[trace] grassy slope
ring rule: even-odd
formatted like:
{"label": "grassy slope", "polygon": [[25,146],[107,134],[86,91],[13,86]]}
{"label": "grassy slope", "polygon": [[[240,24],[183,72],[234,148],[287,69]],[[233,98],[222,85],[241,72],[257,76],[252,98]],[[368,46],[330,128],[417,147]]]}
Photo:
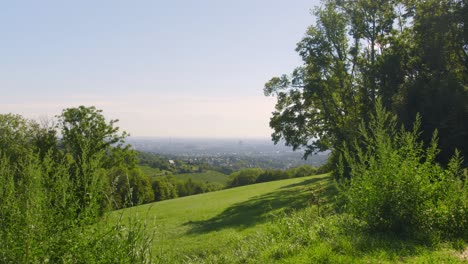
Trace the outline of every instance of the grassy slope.
{"label": "grassy slope", "polygon": [[[407,246],[405,241],[392,240],[387,243],[387,238],[360,237],[361,242],[357,243],[352,235],[329,239],[323,239],[319,237],[309,238],[318,232],[308,227],[318,223],[309,220],[317,217],[316,206],[310,206],[312,191],[317,189],[317,183],[322,184],[327,191],[321,196],[331,202],[334,191],[330,178],[325,175],[313,176],[258,184],[164,201],[115,212],[113,216],[135,216],[139,219],[146,219],[149,230],[154,232],[153,250],[161,263],[228,263],[232,262],[263,263],[279,262],[290,263],[308,263],[312,260],[319,263],[339,262],[343,263],[356,262],[372,263],[376,262],[391,263],[399,260],[407,262],[426,262],[433,263],[441,261],[448,263],[454,262],[458,259],[448,249],[434,250],[422,247],[412,251],[413,245]],[[282,235],[285,227],[289,228],[289,222],[296,226]],[[298,242],[304,234],[308,237],[302,246]],[[290,217],[288,212],[287,208],[299,209]],[[326,227],[328,220],[318,224],[324,226],[332,231],[334,226]]]}
{"label": "grassy slope", "polygon": [[[148,220],[148,227],[155,231],[154,248],[156,253],[162,251],[166,253],[175,250],[179,256],[198,253],[228,244],[230,240],[254,231],[268,219],[269,213],[288,207],[303,207],[307,205],[308,197],[304,183],[320,180],[326,181],[326,175],[292,179],[245,186],[221,191],[202,194],[163,201],[136,207],[125,210],[125,215],[138,215],[138,219],[144,218]],[[114,214],[119,216],[119,210]]]}
{"label": "grassy slope", "polygon": [[[206,182],[214,182],[224,184],[226,184],[228,180],[228,175],[215,171],[214,171],[209,170],[201,173],[193,173],[175,174],[174,177],[179,179],[186,180],[190,178],[193,180],[196,180]],[[147,175],[151,177],[157,176],[164,175],[164,171],[161,171],[157,169],[152,168],[148,166],[140,166],[141,170]]]}

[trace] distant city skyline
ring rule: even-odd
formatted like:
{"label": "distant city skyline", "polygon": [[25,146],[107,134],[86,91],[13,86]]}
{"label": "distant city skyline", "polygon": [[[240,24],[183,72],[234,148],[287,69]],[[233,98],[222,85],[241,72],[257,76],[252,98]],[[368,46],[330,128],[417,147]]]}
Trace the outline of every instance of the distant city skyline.
{"label": "distant city skyline", "polygon": [[106,117],[120,120],[119,127],[136,137],[215,138],[268,138],[272,132],[268,124],[276,99],[263,96],[262,85],[272,77],[287,73],[300,64],[299,57],[293,49],[314,19],[310,11],[319,1],[291,1],[218,1],[212,0],[190,1],[72,1],[8,1],[1,4],[0,31],[3,37],[0,43],[0,92],[0,113],[14,113],[35,119],[57,115],[65,108],[83,105],[96,107],[103,110]]}

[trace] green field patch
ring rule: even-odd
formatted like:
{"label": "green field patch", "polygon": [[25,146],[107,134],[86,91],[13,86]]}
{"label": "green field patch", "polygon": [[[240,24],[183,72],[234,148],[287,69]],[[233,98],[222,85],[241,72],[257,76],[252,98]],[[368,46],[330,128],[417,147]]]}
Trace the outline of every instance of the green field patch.
{"label": "green field patch", "polygon": [[139,167],[142,171],[142,172],[151,177],[162,176],[169,174],[170,172],[165,170],[161,170],[157,168],[153,168],[145,165],[140,165]]}
{"label": "green field patch", "polygon": [[240,239],[261,229],[274,214],[293,208],[302,208],[309,205],[312,191],[311,186],[318,182],[330,182],[330,178],[326,174],[257,184],[163,201],[113,212],[114,217],[122,217],[136,216],[140,219],[145,220],[149,232],[154,232],[153,248],[156,255],[169,257],[172,262],[182,262],[185,256],[190,256],[202,254],[215,254],[223,247],[233,247]]}
{"label": "green field patch", "polygon": [[[286,185],[265,194],[255,196],[245,201],[231,205],[219,214],[209,219],[200,221],[190,221],[185,224],[191,227],[188,234],[202,234],[208,232],[217,231],[226,228],[244,229],[267,221],[273,212],[280,210],[293,210],[303,208],[311,204],[311,189],[305,187],[325,179],[318,177],[308,179],[303,179],[299,182]],[[331,191],[326,195],[331,195]]]}
{"label": "green field patch", "polygon": [[145,165],[141,165],[139,166],[143,173],[153,178],[160,176],[173,175],[176,179],[185,180],[191,179],[193,181],[198,181],[212,183],[210,182],[226,185],[229,179],[229,176],[220,172],[209,170],[197,173],[188,173],[174,174],[168,171],[150,167]]}

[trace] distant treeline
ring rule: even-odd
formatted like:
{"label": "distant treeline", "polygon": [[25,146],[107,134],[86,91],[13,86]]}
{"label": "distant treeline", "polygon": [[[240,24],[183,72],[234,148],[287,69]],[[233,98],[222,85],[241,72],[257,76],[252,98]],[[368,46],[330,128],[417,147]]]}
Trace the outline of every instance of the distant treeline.
{"label": "distant treeline", "polygon": [[254,168],[243,169],[233,173],[230,176],[230,180],[228,184],[229,187],[234,187],[253,184],[257,183],[273,181],[278,180],[314,175],[322,171],[314,167],[307,165],[303,165],[298,167],[285,170],[278,170]]}
{"label": "distant treeline", "polygon": [[173,174],[186,173],[191,173],[202,172],[206,170],[213,170],[217,171],[224,172],[218,168],[209,165],[205,163],[199,162],[188,162],[183,160],[178,157],[174,156],[170,156],[153,153],[144,152],[138,151],[139,164],[143,166],[147,166],[153,168],[161,170],[162,173],[169,172]]}

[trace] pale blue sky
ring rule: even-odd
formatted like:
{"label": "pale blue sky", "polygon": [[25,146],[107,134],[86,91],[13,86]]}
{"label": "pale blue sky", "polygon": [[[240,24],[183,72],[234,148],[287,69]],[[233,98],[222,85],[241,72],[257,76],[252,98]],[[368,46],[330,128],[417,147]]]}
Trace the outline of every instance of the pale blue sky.
{"label": "pale blue sky", "polygon": [[81,105],[97,105],[110,118],[119,118],[121,127],[135,136],[182,137],[268,137],[271,131],[267,124],[274,107],[274,99],[264,97],[262,89],[265,82],[274,76],[289,72],[301,63],[294,47],[314,20],[309,12],[319,1],[291,0],[247,0],[227,1],[213,0],[137,1],[98,0],[90,1],[26,1],[17,0],[0,2],[0,113],[17,113],[33,118],[58,114],[63,108]]}

